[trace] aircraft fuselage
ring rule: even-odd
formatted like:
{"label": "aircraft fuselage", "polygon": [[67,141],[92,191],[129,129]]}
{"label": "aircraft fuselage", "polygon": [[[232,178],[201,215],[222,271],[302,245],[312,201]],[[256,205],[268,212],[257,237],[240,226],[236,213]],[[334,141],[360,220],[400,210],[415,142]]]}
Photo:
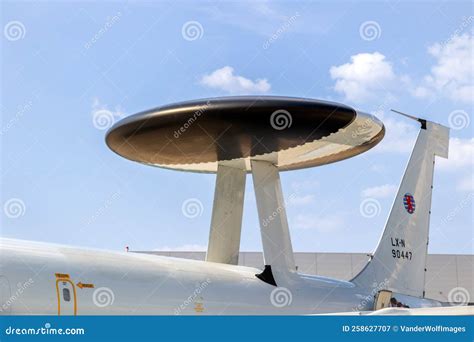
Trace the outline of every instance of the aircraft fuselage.
{"label": "aircraft fuselage", "polygon": [[374,289],[363,289],[350,282],[322,277],[297,274],[291,284],[284,288],[270,285],[255,277],[261,270],[254,268],[144,254],[93,250],[18,240],[0,239],[0,266],[1,314],[84,315],[144,315],[207,314],[214,315],[309,314],[371,310],[373,306]]}

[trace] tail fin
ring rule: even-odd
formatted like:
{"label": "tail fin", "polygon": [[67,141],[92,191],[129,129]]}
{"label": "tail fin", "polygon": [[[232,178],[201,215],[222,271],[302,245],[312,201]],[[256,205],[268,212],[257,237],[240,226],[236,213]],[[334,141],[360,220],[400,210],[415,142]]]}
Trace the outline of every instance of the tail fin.
{"label": "tail fin", "polygon": [[370,288],[376,284],[394,292],[420,297],[424,297],[424,288],[431,204],[434,164],[435,156],[448,158],[449,134],[449,128],[429,121],[411,117],[421,123],[421,129],[394,202],[381,239],[372,258],[366,266],[352,281],[358,285]]}

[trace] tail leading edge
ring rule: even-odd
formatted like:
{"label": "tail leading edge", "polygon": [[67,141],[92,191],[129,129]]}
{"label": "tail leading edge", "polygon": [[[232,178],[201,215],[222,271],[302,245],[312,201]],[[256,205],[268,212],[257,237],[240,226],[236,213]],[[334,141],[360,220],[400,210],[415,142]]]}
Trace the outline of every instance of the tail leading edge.
{"label": "tail leading edge", "polygon": [[421,128],[401,183],[399,188],[381,238],[372,258],[366,266],[352,281],[358,285],[369,288],[376,286],[399,293],[420,297],[424,297],[424,289],[431,208],[432,190],[435,156],[447,158],[449,145],[449,128],[432,122],[411,117],[421,123]]}

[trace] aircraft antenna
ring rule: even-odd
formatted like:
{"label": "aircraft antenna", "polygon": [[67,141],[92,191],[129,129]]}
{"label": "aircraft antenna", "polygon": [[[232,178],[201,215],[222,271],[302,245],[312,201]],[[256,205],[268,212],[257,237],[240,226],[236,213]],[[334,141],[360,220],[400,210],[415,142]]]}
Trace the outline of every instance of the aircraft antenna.
{"label": "aircraft antenna", "polygon": [[398,110],[391,109],[391,111],[406,117],[416,121],[420,122],[422,129],[426,129],[426,120],[424,119],[419,118],[409,114],[401,112],[402,111],[396,111]]}

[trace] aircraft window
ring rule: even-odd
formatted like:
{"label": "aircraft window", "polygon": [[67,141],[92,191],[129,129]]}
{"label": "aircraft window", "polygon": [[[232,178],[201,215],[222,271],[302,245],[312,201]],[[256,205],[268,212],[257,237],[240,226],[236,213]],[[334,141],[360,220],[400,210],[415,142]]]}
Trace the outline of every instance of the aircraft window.
{"label": "aircraft window", "polygon": [[69,302],[71,298],[70,295],[70,293],[69,289],[65,288],[63,288],[63,295],[64,301]]}

